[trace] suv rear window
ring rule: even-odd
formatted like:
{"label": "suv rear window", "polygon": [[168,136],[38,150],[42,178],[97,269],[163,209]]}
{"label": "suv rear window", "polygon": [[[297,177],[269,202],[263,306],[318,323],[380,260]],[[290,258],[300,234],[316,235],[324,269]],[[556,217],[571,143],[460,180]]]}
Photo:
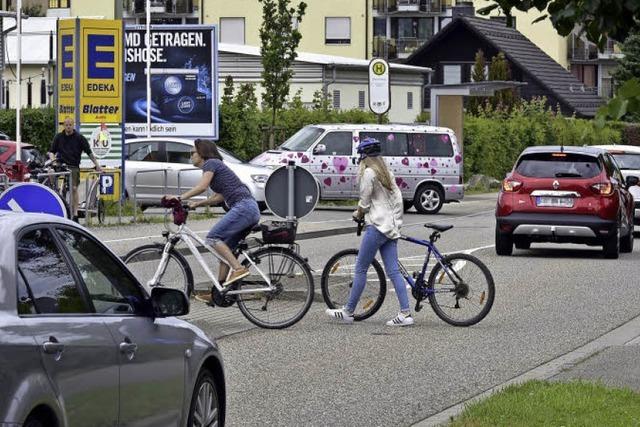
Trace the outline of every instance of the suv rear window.
{"label": "suv rear window", "polygon": [[516,167],[516,172],[524,176],[540,178],[591,178],[596,176],[601,173],[602,168],[597,158],[589,155],[569,153],[533,153],[521,157]]}

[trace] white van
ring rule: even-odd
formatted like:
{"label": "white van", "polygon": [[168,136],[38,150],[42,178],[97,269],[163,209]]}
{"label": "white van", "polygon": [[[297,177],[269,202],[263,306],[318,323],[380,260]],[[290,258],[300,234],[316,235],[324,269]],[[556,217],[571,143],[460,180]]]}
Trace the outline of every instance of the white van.
{"label": "white van", "polygon": [[357,181],[358,159],[356,149],[361,139],[371,137],[381,141],[383,157],[394,174],[398,185],[403,195],[405,211],[414,205],[418,212],[425,214],[436,214],[445,203],[463,200],[463,181],[462,156],[454,133],[451,129],[424,125],[376,124],[317,124],[304,127],[276,149],[265,152],[253,159],[252,164],[274,167],[283,165],[292,160],[311,171],[318,181],[322,200],[358,199],[358,185]]}

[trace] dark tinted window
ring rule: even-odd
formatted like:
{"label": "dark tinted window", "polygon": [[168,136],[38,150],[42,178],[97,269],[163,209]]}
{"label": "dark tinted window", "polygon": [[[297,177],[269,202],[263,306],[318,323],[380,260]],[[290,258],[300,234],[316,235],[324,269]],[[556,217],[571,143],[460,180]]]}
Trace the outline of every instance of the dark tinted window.
{"label": "dark tinted window", "polygon": [[524,176],[544,178],[592,178],[599,174],[602,170],[597,158],[589,155],[566,153],[533,153],[521,157],[516,168],[516,172]]}
{"label": "dark tinted window", "polygon": [[86,313],[88,310],[79,292],[78,288],[69,268],[55,242],[52,235],[48,229],[38,229],[26,233],[20,240],[18,244],[18,265],[24,276],[26,283],[33,295],[36,308],[39,313]]}
{"label": "dark tinted window", "polygon": [[186,144],[171,142],[166,142],[167,162],[172,163],[191,164],[191,151],[195,148],[191,146]]}
{"label": "dark tinted window", "polygon": [[418,133],[414,134],[410,134],[409,149],[409,156],[438,157],[453,157],[453,147],[449,135],[445,134],[437,134]]}
{"label": "dark tinted window", "polygon": [[404,156],[408,155],[408,142],[409,134],[393,132],[360,132],[360,141],[368,137],[380,141],[381,145],[381,152],[383,156]]}
{"label": "dark tinted window", "polygon": [[119,314],[136,313],[136,308],[140,308],[144,297],[138,285],[124,269],[121,265],[115,262],[109,253],[95,242],[78,231],[61,228],[58,232],[72,257],[81,275],[97,313]]}
{"label": "dark tinted window", "polygon": [[161,152],[160,142],[154,141],[152,142],[141,142],[131,143],[127,145],[127,152],[128,156],[126,160],[139,161],[160,162],[165,160]]}
{"label": "dark tinted window", "polygon": [[324,144],[327,150],[322,154],[329,155],[337,155],[348,156],[352,155],[352,132],[330,132],[324,137],[320,140],[319,144]]}
{"label": "dark tinted window", "polygon": [[286,141],[282,144],[280,148],[287,151],[307,151],[316,140],[324,131],[325,129],[311,126],[306,126],[297,132]]}
{"label": "dark tinted window", "polygon": [[25,314],[37,314],[33,300],[32,296],[25,282],[21,271],[19,269],[18,274],[18,291],[17,295],[18,299],[17,304],[18,310],[18,314],[22,315]]}

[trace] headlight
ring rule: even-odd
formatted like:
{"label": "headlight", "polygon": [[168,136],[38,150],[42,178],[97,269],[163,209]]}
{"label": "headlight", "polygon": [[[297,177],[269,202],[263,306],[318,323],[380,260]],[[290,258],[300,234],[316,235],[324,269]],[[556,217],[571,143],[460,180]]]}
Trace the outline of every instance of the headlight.
{"label": "headlight", "polygon": [[251,179],[256,183],[266,183],[268,179],[268,175],[251,175]]}
{"label": "headlight", "polygon": [[282,165],[261,165],[269,169],[274,170],[280,167]]}

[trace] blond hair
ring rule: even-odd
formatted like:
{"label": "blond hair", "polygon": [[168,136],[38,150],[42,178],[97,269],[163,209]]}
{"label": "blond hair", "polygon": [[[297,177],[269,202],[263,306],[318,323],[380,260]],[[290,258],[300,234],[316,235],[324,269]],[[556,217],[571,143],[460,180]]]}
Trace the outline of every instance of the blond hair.
{"label": "blond hair", "polygon": [[381,185],[389,191],[392,191],[395,184],[392,179],[388,169],[381,157],[366,157],[361,160],[359,168],[359,177],[362,177],[366,168],[371,168],[374,172]]}

